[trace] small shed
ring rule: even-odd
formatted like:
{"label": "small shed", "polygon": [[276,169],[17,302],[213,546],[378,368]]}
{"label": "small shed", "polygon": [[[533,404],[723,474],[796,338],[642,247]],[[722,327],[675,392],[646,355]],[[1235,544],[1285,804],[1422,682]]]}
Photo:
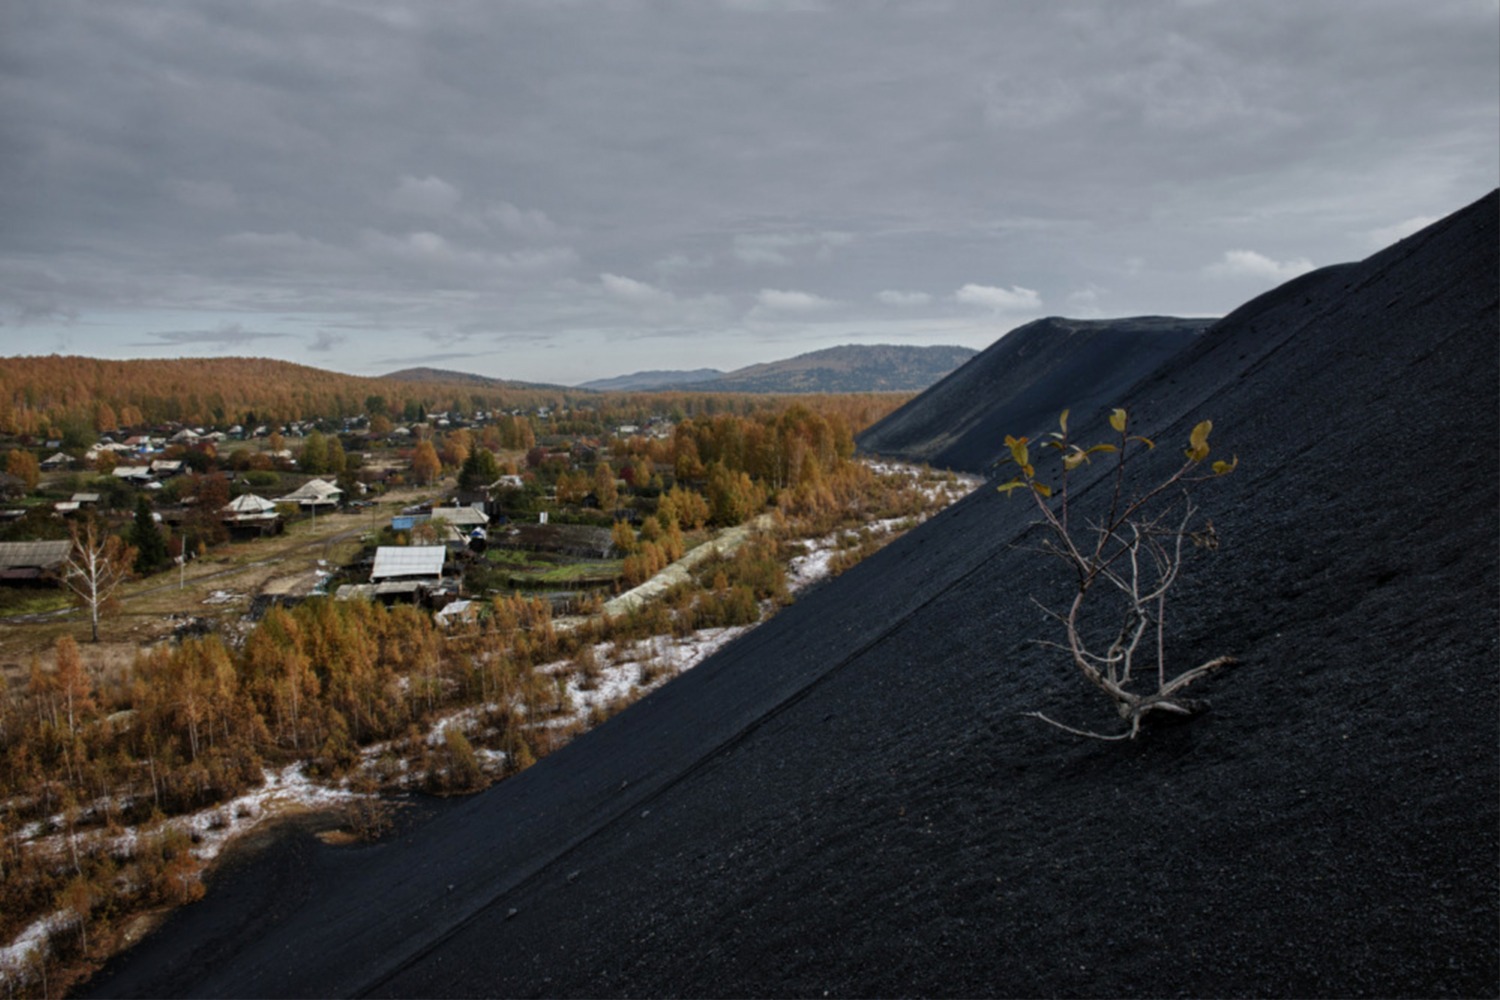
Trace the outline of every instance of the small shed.
{"label": "small shed", "polygon": [[471,600],[453,600],[434,614],[434,622],[441,627],[447,629],[462,624],[472,624],[478,620],[479,604]]}

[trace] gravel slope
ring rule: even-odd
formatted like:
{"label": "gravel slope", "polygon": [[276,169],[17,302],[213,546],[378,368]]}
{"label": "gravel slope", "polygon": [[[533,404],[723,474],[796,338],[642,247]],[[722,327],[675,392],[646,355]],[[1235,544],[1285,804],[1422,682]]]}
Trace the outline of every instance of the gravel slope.
{"label": "gravel slope", "polygon": [[1500,995],[1497,717],[1500,349],[1495,193],[1363,263],[1308,274],[1229,315],[1124,399],[1147,432],[1175,446],[1203,416],[1215,420],[1215,447],[1241,455],[1241,471],[1202,493],[1224,548],[1194,564],[1174,614],[1179,662],[1232,652],[1242,663],[1204,685],[1214,711],[1125,745],[1073,740],[1018,714],[1033,707],[1081,724],[1108,725],[1106,710],[1033,640],[1047,628],[1028,600],[1059,593],[1054,567],[1028,553],[1026,506],[983,489],[528,772],[373,847],[331,850],[294,839],[227,877],[99,979],[98,995],[866,995]]}
{"label": "gravel slope", "polygon": [[1031,435],[1054,427],[1059,411],[1070,406],[1078,417],[1117,404],[1130,387],[1180,353],[1211,325],[1212,320],[1163,317],[1140,317],[1104,320],[1076,320],[1053,317],[1032,322],[1009,333],[941,381],[857,436],[861,450],[905,461],[984,474],[1003,453],[1003,435]]}

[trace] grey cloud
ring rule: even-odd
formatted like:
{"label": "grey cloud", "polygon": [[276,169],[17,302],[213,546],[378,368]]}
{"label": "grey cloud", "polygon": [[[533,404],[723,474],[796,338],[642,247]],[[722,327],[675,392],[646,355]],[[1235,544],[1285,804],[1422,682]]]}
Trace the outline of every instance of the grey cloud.
{"label": "grey cloud", "polygon": [[[0,316],[54,337],[71,320],[122,347],[169,349],[179,342],[155,333],[166,310],[193,310],[194,337],[233,322],[260,331],[268,313],[303,317],[252,341],[256,349],[338,366],[404,353],[423,331],[482,335],[493,350],[474,363],[545,363],[640,364],[600,345],[660,341],[666,367],[680,363],[688,333],[706,365],[798,317],[852,334],[898,315],[908,338],[960,315],[975,348],[997,335],[997,296],[1131,312],[1220,312],[1295,269],[1354,258],[1481,195],[1500,175],[1500,65],[1493,5],[1459,0],[1364,0],[1358,6],[1270,0],[1261,3],[837,4],[774,2],[581,4],[265,3],[202,5],[51,0],[0,13],[0,84],[6,95],[0,201]],[[838,304],[800,312],[761,299],[778,291]],[[358,359],[326,331],[361,328]],[[962,302],[951,293],[985,274],[1000,276]],[[1265,263],[1222,257],[1226,248],[1251,248]],[[1068,296],[1095,285],[1110,291],[1094,303]]]}
{"label": "grey cloud", "polygon": [[1040,310],[1043,302],[1036,290],[1013,285],[1008,288],[970,283],[963,286],[954,295],[955,301],[968,305],[980,306],[999,312],[1019,312]]}
{"label": "grey cloud", "polygon": [[140,342],[134,346],[148,346],[204,344],[222,347],[239,347],[256,341],[291,338],[291,334],[249,330],[238,322],[225,322],[210,330],[168,331],[154,331],[148,334],[154,341]]}
{"label": "grey cloud", "polygon": [[231,211],[239,207],[239,198],[232,185],[222,181],[210,180],[199,181],[191,180],[173,179],[165,182],[165,187],[170,195],[185,206],[194,209],[215,212],[224,212]]}
{"label": "grey cloud", "polygon": [[500,201],[491,206],[486,212],[486,217],[492,220],[507,232],[517,236],[532,238],[549,238],[558,235],[559,227],[543,212],[537,209],[523,209],[505,201]]}
{"label": "grey cloud", "polygon": [[756,308],[777,312],[806,312],[822,310],[837,305],[834,301],[812,293],[794,290],[762,289],[757,296]]}
{"label": "grey cloud", "polygon": [[850,234],[841,232],[822,232],[818,233],[784,233],[738,234],[733,239],[733,255],[746,264],[761,264],[777,266],[790,266],[809,254],[818,259],[827,259],[834,248],[848,245],[854,239]]}
{"label": "grey cloud", "polygon": [[325,329],[319,329],[308,343],[307,350],[320,353],[328,353],[345,344],[349,341],[349,336],[345,334],[334,333]]}
{"label": "grey cloud", "polygon": [[1278,261],[1252,250],[1237,249],[1225,252],[1220,260],[1204,267],[1205,273],[1217,277],[1229,278],[1244,277],[1263,280],[1269,283],[1279,283],[1313,270],[1314,264],[1305,258],[1283,261]]}
{"label": "grey cloud", "polygon": [[462,196],[456,187],[435,176],[419,178],[404,175],[388,199],[388,204],[396,210],[418,215],[443,217],[451,214],[458,206]]}
{"label": "grey cloud", "polygon": [[924,306],[931,302],[931,295],[924,292],[918,292],[894,290],[882,290],[876,294],[877,300],[885,304],[906,308],[911,308]]}

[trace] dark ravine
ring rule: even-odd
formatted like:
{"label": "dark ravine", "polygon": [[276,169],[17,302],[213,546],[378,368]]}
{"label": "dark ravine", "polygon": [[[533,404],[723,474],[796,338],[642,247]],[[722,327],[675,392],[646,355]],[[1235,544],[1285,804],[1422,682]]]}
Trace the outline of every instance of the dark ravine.
{"label": "dark ravine", "polygon": [[1500,841],[1497,525],[1500,521],[1500,318],[1495,193],[1362,263],[1312,274],[1248,303],[1117,398],[1162,444],[1151,461],[1166,469],[1197,419],[1213,418],[1215,448],[1240,455],[1240,471],[1201,492],[1224,548],[1194,563],[1174,615],[1173,658],[1236,654],[1241,663],[1204,687],[1212,712],[1124,745],[1073,740],[1019,715],[1026,710],[1107,726],[1107,708],[1032,640],[1047,628],[1028,600],[1057,595],[1055,568],[1029,553],[1026,505],[982,489],[640,703],[522,774],[381,845],[299,853],[297,897],[226,906],[211,892],[95,980],[97,995],[669,996],[906,995],[1495,995],[1500,992]]}
{"label": "dark ravine", "polygon": [[1080,417],[1115,404],[1131,386],[1163,365],[1212,324],[1213,320],[1148,317],[1105,320],[1076,320],[1054,317],[1032,322],[1013,331],[899,409],[861,433],[857,441],[862,450],[890,458],[983,474],[1002,455],[1004,434],[1031,435],[1054,426],[1059,412],[1070,408]]}

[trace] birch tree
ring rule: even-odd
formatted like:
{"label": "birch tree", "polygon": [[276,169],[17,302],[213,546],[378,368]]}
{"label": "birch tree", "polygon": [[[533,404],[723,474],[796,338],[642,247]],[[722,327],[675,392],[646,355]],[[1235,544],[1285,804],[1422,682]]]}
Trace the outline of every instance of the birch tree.
{"label": "birch tree", "polygon": [[75,524],[72,531],[73,546],[65,562],[65,581],[77,603],[87,611],[90,620],[92,641],[99,642],[99,623],[101,615],[109,607],[120,584],[128,578],[133,552],[118,536],[101,533],[92,518],[81,528]]}

